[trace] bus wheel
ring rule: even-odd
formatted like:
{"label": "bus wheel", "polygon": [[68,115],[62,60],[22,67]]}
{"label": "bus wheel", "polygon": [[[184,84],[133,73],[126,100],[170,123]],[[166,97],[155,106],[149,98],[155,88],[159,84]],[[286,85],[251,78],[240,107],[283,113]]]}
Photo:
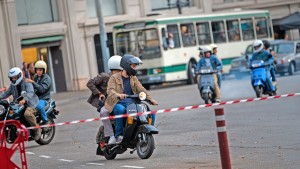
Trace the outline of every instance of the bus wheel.
{"label": "bus wheel", "polygon": [[191,84],[196,83],[197,79],[196,81],[196,66],[197,66],[195,62],[194,61],[190,61],[188,65],[188,69],[187,76],[188,74],[187,84]]}

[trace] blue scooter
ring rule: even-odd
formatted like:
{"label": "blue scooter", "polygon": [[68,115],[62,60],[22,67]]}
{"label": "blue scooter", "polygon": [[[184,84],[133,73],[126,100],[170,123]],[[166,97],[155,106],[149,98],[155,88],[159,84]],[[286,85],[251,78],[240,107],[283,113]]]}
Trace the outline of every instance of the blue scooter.
{"label": "blue scooter", "polygon": [[[269,66],[270,65],[262,60],[255,60],[250,63],[251,75],[251,83],[255,91],[256,95],[258,98],[262,97],[263,94],[267,94],[270,96],[276,95],[276,89],[277,91],[276,86],[274,86],[270,86],[268,82],[266,81],[269,79],[271,79],[270,73],[268,72]],[[274,87],[275,89],[273,92],[272,89]]]}

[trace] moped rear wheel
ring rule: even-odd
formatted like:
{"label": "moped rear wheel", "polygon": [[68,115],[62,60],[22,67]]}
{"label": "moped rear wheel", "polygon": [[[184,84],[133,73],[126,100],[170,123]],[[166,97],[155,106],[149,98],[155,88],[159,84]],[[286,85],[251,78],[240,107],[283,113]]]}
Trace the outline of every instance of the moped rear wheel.
{"label": "moped rear wheel", "polygon": [[257,98],[263,97],[262,96],[263,91],[261,86],[255,86],[255,88],[254,88]]}
{"label": "moped rear wheel", "polygon": [[104,157],[108,160],[112,160],[116,158],[117,154],[113,152],[109,152],[111,151],[107,148],[102,152],[104,153]]}
{"label": "moped rear wheel", "polygon": [[141,140],[137,142],[136,148],[138,156],[142,159],[148,159],[152,154],[155,148],[155,142],[153,136],[150,134],[145,134],[145,140]]}

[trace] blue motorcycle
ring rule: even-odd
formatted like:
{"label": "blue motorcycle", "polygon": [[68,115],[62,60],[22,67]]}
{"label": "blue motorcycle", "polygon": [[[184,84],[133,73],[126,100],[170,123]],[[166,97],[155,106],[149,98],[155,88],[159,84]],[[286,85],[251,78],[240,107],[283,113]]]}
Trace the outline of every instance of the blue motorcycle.
{"label": "blue motorcycle", "polygon": [[[251,75],[251,83],[255,91],[257,98],[262,97],[263,94],[267,94],[270,96],[276,95],[276,86],[271,86],[270,85],[267,81],[269,78],[271,81],[271,77],[269,71],[269,64],[265,62],[262,60],[255,60],[250,63]],[[273,92],[272,88],[274,87],[275,89]]]}

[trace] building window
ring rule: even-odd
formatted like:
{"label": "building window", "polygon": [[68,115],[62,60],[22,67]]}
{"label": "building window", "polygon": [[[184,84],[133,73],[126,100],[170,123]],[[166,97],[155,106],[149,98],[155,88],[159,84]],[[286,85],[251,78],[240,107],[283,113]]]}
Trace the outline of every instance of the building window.
{"label": "building window", "polygon": [[56,0],[16,0],[15,3],[16,3],[16,7],[17,15],[18,25],[27,25],[45,23],[58,21],[58,17],[57,4]]}
{"label": "building window", "polygon": [[[119,15],[124,14],[123,5],[123,0],[102,0],[103,9],[102,7],[103,16],[108,16]],[[90,18],[97,17],[97,14],[95,0],[87,0],[88,14],[88,15]]]}
{"label": "building window", "polygon": [[174,8],[178,8],[178,4],[179,5],[182,7],[190,7],[195,6],[194,0],[151,0],[151,7],[152,11],[161,10],[169,9]]}

